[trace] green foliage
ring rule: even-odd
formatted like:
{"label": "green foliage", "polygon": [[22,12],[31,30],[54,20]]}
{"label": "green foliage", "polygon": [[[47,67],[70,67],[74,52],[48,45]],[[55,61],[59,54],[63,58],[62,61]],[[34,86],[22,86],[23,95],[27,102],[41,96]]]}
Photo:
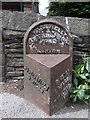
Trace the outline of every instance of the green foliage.
{"label": "green foliage", "polygon": [[73,74],[73,84],[70,89],[70,98],[71,98],[73,102],[75,102],[79,100],[85,102],[86,104],[90,104],[89,101],[90,103],[90,57],[86,56],[84,56],[83,59],[83,64],[80,64],[74,67]]}
{"label": "green foliage", "polygon": [[47,15],[52,16],[64,16],[77,17],[86,18],[90,18],[90,6],[88,2],[50,2],[49,7],[48,6],[49,11]]}

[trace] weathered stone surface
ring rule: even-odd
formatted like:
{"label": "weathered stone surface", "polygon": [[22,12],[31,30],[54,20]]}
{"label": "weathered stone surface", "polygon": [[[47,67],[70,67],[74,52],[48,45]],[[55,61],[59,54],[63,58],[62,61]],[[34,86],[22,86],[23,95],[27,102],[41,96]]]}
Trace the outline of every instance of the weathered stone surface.
{"label": "weathered stone surface", "polygon": [[[2,42],[2,30],[1,30],[0,31],[0,42]],[[0,30],[1,28],[0,26]]]}
{"label": "weathered stone surface", "polygon": [[1,41],[0,44],[0,48],[2,48],[3,43]]}
{"label": "weathered stone surface", "polygon": [[90,36],[90,19],[88,19],[88,33]]}
{"label": "weathered stone surface", "polygon": [[22,62],[9,62],[8,61],[7,66],[19,67],[23,67],[24,65],[24,63]]}
{"label": "weathered stone surface", "polygon": [[0,66],[5,65],[5,55],[4,54],[0,54]]}
{"label": "weathered stone surface", "polygon": [[2,29],[2,13],[0,11],[0,32]]}
{"label": "weathered stone surface", "polygon": [[19,58],[15,58],[11,57],[13,58],[11,59],[12,58],[7,56],[7,59],[8,63],[12,62],[16,62],[18,64],[20,61],[21,63],[25,61],[21,58],[17,59]]}
{"label": "weathered stone surface", "polygon": [[4,12],[0,12],[1,15],[2,13],[2,28],[7,29],[8,29],[8,24],[10,20],[10,16],[12,15],[12,12],[8,11],[2,11]]}
{"label": "weathered stone surface", "polygon": [[21,71],[15,71],[13,72],[7,72],[6,77],[14,77],[23,76],[23,72]]}
{"label": "weathered stone surface", "polygon": [[0,54],[3,54],[4,52],[4,46],[2,42],[0,42]]}
{"label": "weathered stone surface", "polygon": [[1,77],[5,76],[5,66],[0,66],[0,77],[3,76]]}
{"label": "weathered stone surface", "polygon": [[74,44],[82,44],[83,42],[82,38],[78,36],[74,35],[73,36],[73,40]]}
{"label": "weathered stone surface", "polygon": [[10,57],[11,59],[15,58],[19,59],[22,58],[23,60],[23,54],[15,54],[17,53],[14,54],[10,53],[12,54],[7,54],[7,57]]}
{"label": "weathered stone surface", "polygon": [[23,67],[25,66],[20,67],[22,66],[16,66],[18,67],[12,66],[8,66],[7,68],[7,72],[18,71],[23,71],[24,70]]}
{"label": "weathered stone surface", "polygon": [[80,42],[78,39],[76,40],[77,39],[74,40],[73,49],[73,64],[75,65],[80,63],[80,65],[83,61],[82,60],[82,55],[86,54],[90,55],[90,51],[89,42],[90,39],[89,36],[79,36],[81,37],[77,37],[80,38]]}
{"label": "weathered stone surface", "polygon": [[77,35],[88,35],[88,26],[89,28],[88,23],[89,19],[76,18],[72,17],[74,18],[70,17],[68,18],[69,20],[70,32]]}
{"label": "weathered stone surface", "polygon": [[31,13],[29,12],[23,13],[25,12],[21,13],[23,12],[13,12],[13,14],[12,12],[9,20],[8,27],[10,29],[16,30],[25,31],[26,31],[26,30],[28,27],[29,26],[33,23],[37,21],[37,17],[36,16],[38,15],[32,12]]}
{"label": "weathered stone surface", "polygon": [[24,76],[18,76],[20,77],[16,76],[18,77],[13,77],[9,76],[11,77],[7,77],[7,81],[14,81],[15,82],[20,80],[24,80]]}
{"label": "weathered stone surface", "polygon": [[37,16],[37,21],[43,20],[44,19],[48,19],[48,18],[57,20],[58,21],[64,25],[66,26],[66,18],[62,16],[45,16],[47,17],[40,15]]}
{"label": "weathered stone surface", "polygon": [[12,39],[15,38],[13,39],[18,38],[22,38],[24,36],[25,32],[16,31],[8,30],[3,30],[3,35],[4,39],[8,39],[6,38],[11,39]]}
{"label": "weathered stone surface", "polygon": [[23,46],[22,42],[21,44],[16,43],[12,43],[10,44],[6,44],[5,47],[7,49],[16,49],[24,47]]}
{"label": "weathered stone surface", "polygon": [[0,77],[0,82],[2,82],[2,77]]}
{"label": "weathered stone surface", "polygon": [[0,54],[0,66],[2,66],[2,54]]}
{"label": "weathered stone surface", "polygon": [[5,82],[5,77],[1,77],[0,75],[0,82]]}
{"label": "weathered stone surface", "polygon": [[0,53],[1,55],[3,50],[2,43],[3,42],[0,42]]}
{"label": "weathered stone surface", "polygon": [[[66,24],[66,18],[64,17],[52,16],[54,17],[45,17],[32,12],[15,12],[6,11],[2,12],[2,19],[3,23],[2,21],[3,26],[1,26],[5,29],[15,30],[14,31],[16,30],[21,31],[26,31],[30,25],[37,21],[38,21],[45,18],[53,18],[65,24]],[[85,19],[73,17],[72,19],[72,17],[68,17],[68,24],[70,28],[71,33],[78,35],[88,35],[90,33],[89,30],[89,25],[90,21],[89,19]]]}
{"label": "weathered stone surface", "polygon": [[23,51],[23,49],[9,49],[7,50],[6,48],[6,52],[5,50],[6,54],[13,53],[22,53]]}

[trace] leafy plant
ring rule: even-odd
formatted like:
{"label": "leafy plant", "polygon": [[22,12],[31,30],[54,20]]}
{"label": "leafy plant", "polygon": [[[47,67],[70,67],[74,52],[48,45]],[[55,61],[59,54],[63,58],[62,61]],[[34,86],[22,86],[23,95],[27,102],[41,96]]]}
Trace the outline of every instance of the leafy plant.
{"label": "leafy plant", "polygon": [[69,0],[62,0],[63,1],[62,3],[61,0],[60,0],[61,1],[59,2],[52,2],[50,1],[48,9],[48,14],[46,15],[51,16],[65,16],[69,17],[67,16],[73,17],[88,18],[90,18],[90,4],[89,6],[88,2],[66,2]]}
{"label": "leafy plant", "polygon": [[70,98],[71,98],[73,102],[75,102],[79,100],[85,102],[86,104],[90,104],[89,101],[90,103],[90,57],[88,56],[83,56],[83,64],[76,65],[73,70],[73,84],[70,89]]}

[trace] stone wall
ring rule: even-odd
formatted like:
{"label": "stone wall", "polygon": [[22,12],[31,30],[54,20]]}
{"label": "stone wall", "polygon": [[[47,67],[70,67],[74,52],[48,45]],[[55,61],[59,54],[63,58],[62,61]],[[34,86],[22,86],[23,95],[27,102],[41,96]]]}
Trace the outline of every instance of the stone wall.
{"label": "stone wall", "polygon": [[[4,81],[9,80],[19,80],[23,79],[24,73],[24,67],[23,62],[24,64],[23,57],[23,38],[25,33],[29,26],[35,22],[45,18],[49,18],[50,17],[45,17],[35,13],[31,12],[18,12],[3,11],[0,15],[2,15],[2,40],[0,44],[0,49],[1,51],[1,48],[3,49],[1,53],[1,57],[2,56],[3,56],[3,63],[0,63],[4,66],[2,70],[4,71],[3,73]],[[74,18],[68,17],[68,25],[71,33],[74,34],[74,64],[76,64],[79,62],[81,62],[80,56],[84,53],[90,54],[90,48],[89,50],[90,44],[90,34],[88,31],[88,25],[89,21],[88,19]],[[52,18],[57,20],[63,24],[65,27],[66,25],[66,18],[64,17],[53,16]],[[4,46],[2,47],[1,47],[2,45]],[[1,58],[0,56],[0,60]]]}
{"label": "stone wall", "polygon": [[[5,58],[4,53],[4,49],[2,39],[2,15],[0,13],[0,83],[3,79],[4,81],[5,71],[5,59],[4,56]],[[0,10],[2,7],[2,5],[0,1]]]}
{"label": "stone wall", "polygon": [[77,38],[77,43],[74,39],[73,52],[74,56],[73,54],[73,61],[74,59],[73,64],[75,65],[79,63],[81,64],[82,63],[82,59],[81,55],[86,55],[84,54],[90,55],[90,36],[79,36],[78,40]]}
{"label": "stone wall", "polygon": [[24,65],[23,67],[23,37],[25,33],[24,32],[20,32],[9,30],[4,30],[3,33],[3,41],[4,45],[5,61],[6,70],[5,68],[6,73],[5,76],[6,80],[19,80],[23,79],[24,74],[22,73],[24,72],[23,69]]}

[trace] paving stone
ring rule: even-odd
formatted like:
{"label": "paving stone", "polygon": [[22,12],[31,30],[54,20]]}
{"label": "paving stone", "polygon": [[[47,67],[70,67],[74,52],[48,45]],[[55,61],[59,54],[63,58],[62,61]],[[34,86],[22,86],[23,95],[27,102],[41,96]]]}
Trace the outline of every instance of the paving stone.
{"label": "paving stone", "polygon": [[[68,107],[66,106],[61,109],[60,110],[60,111],[51,116],[48,115],[43,112],[35,106],[32,104],[26,101],[25,99],[18,97],[15,95],[7,93],[3,93],[1,94],[0,95],[0,103],[2,100],[2,106],[1,105],[0,107],[3,107],[2,108],[2,109],[0,108],[0,117],[1,116],[4,118],[29,118],[29,119],[32,118],[32,119],[39,118],[37,119],[44,118],[45,120],[49,120],[50,118],[52,119],[59,118],[59,120],[60,120],[61,117],[61,120],[65,120],[65,118],[69,120],[70,120],[71,117],[71,120],[75,120],[73,119],[77,120],[81,119],[82,120],[87,120],[88,118],[88,109],[87,105],[82,104],[80,103],[72,105],[70,102],[70,105]],[[2,116],[1,113],[1,111],[3,111],[2,114]]]}

